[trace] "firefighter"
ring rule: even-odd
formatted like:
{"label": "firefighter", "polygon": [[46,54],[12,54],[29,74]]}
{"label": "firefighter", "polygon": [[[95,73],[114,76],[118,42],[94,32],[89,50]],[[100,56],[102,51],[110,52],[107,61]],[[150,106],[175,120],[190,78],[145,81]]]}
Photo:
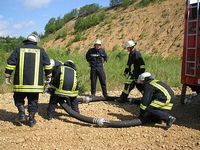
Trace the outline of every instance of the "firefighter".
{"label": "firefighter", "polygon": [[98,76],[101,85],[102,91],[104,97],[107,97],[106,77],[104,70],[104,66],[103,68],[104,62],[108,61],[107,60],[107,55],[105,51],[102,47],[102,43],[101,43],[100,39],[96,39],[94,43],[94,47],[89,49],[87,53],[86,54],[86,60],[89,62],[90,66],[90,71],[91,89],[91,93],[92,97],[94,97],[96,93],[96,86],[97,78]]}
{"label": "firefighter", "polygon": [[129,54],[128,59],[127,66],[124,71],[124,75],[126,79],[125,83],[124,84],[124,89],[121,95],[119,96],[121,97],[116,100],[121,103],[128,102],[128,96],[132,89],[136,86],[139,91],[142,91],[143,87],[141,84],[137,84],[136,81],[139,75],[145,72],[145,64],[143,59],[140,53],[140,52],[135,49],[136,43],[135,41],[131,40],[130,40],[125,44],[125,48],[128,50]]}
{"label": "firefighter", "polygon": [[[50,59],[50,63],[52,68],[52,78],[56,72],[57,68],[61,66],[62,64],[63,66],[63,62],[53,59]],[[53,89],[50,88],[52,84],[52,79],[51,77],[51,82],[50,82],[46,84],[45,85],[45,89],[43,93],[47,93],[46,92],[50,94],[51,96],[52,91],[51,90]]]}
{"label": "firefighter", "polygon": [[139,75],[137,82],[144,85],[143,98],[142,96],[140,107],[140,113],[139,117],[141,120],[143,124],[151,122],[158,123],[159,123],[162,121],[164,121],[166,123],[166,127],[167,129],[171,127],[174,122],[175,122],[176,118],[170,115],[169,112],[172,108],[173,107],[174,93],[172,89],[165,83],[164,83],[161,81],[154,79],[154,77],[152,77],[151,73],[147,72],[143,73],[144,74]]}
{"label": "firefighter", "polygon": [[68,60],[63,64],[65,65],[61,65],[58,67],[54,67],[52,77],[52,87],[51,94],[47,110],[47,114],[48,120],[50,120],[54,117],[56,106],[57,108],[57,103],[67,103],[72,109],[78,113],[79,113],[78,102],[78,100],[76,99],[78,95],[78,89],[76,73],[76,67],[72,60]]}
{"label": "firefighter", "polygon": [[24,45],[15,49],[10,56],[7,61],[7,65],[5,70],[6,84],[11,84],[11,80],[10,80],[12,72],[15,70],[13,86],[14,96],[13,96],[15,104],[15,105],[18,109],[19,113],[18,114],[18,121],[21,123],[25,122],[26,120],[24,104],[25,102],[24,100],[27,96],[28,102],[28,113],[29,111],[28,119],[28,123],[30,127],[32,127],[36,124],[35,115],[38,109],[38,105],[39,93],[42,93],[44,89],[43,82],[43,70],[45,71],[46,81],[46,82],[50,82],[51,76],[51,68],[50,61],[48,56],[43,48],[37,46],[37,44],[39,40],[38,36],[34,34],[30,34],[27,38],[27,39],[23,41]]}

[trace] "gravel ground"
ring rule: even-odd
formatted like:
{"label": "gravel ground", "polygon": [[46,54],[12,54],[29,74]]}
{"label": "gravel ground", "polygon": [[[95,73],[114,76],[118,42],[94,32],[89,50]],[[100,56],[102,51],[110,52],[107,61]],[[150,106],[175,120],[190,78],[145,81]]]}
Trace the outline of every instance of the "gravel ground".
{"label": "gravel ground", "polygon": [[[32,128],[26,125],[20,126],[17,125],[15,119],[17,116],[17,110],[14,105],[11,93],[0,95],[0,149],[51,149],[63,149],[78,150],[76,149],[97,150],[107,149],[124,150],[158,150],[162,149],[177,150],[181,150],[185,149],[190,150],[200,150],[200,96],[195,96],[190,104],[182,105],[180,103],[180,96],[176,96],[175,106],[171,114],[177,118],[175,124],[168,130],[164,129],[165,124],[150,126],[141,126],[126,128],[111,128],[99,127],[82,122],[79,121],[71,117],[67,114],[59,107],[56,111],[55,119],[48,121],[46,118],[46,111],[49,95],[44,94],[40,96],[39,110],[36,116],[37,124]],[[139,110],[137,105],[119,104],[115,102],[102,102],[97,102],[80,104],[79,107],[82,114],[93,117],[107,118],[113,120],[127,120],[136,116]],[[141,96],[136,92],[131,93],[131,96]],[[110,92],[111,95],[119,95],[119,92]],[[175,89],[177,95],[180,95],[180,91]]]}

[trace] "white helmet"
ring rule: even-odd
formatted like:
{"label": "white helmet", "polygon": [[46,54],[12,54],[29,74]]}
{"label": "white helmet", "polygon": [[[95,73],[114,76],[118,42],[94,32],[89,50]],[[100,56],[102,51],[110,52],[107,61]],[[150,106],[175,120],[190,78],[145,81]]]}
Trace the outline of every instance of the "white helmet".
{"label": "white helmet", "polygon": [[142,83],[140,82],[145,80],[145,78],[150,77],[152,77],[151,73],[147,72],[145,72],[140,75],[139,76],[137,80],[137,83]]}
{"label": "white helmet", "polygon": [[102,43],[100,39],[96,39],[94,42],[94,45],[97,44],[101,45]]}
{"label": "white helmet", "polygon": [[127,42],[125,45],[125,49],[126,48],[132,47],[136,45],[136,42],[132,40],[130,40],[128,41]]}
{"label": "white helmet", "polygon": [[53,68],[55,66],[55,62],[54,59],[50,59],[50,64]]}
{"label": "white helmet", "polygon": [[37,42],[35,43],[39,42],[39,37],[38,36],[34,34],[30,34],[29,36],[28,34],[27,40],[34,42]]}

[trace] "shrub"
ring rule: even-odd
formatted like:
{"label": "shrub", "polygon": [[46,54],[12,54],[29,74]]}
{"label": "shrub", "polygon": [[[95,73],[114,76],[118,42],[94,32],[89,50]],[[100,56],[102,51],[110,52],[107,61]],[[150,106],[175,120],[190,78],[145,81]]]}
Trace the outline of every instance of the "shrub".
{"label": "shrub", "polygon": [[152,3],[161,2],[165,0],[141,0],[140,2],[135,5],[136,10],[138,8],[140,8],[145,7]]}
{"label": "shrub", "polygon": [[132,4],[133,1],[131,0],[123,0],[122,5],[122,6],[126,8],[127,7],[131,4]]}
{"label": "shrub", "polygon": [[65,14],[63,18],[64,22],[65,23],[66,23],[73,19],[74,17],[75,19],[78,15],[78,10],[77,9],[73,9],[70,13]]}
{"label": "shrub", "polygon": [[106,18],[106,15],[104,11],[101,12],[96,14],[93,14],[84,18],[81,18],[77,19],[76,23],[75,21],[75,25],[74,29],[75,27],[75,32],[80,32],[85,30],[100,23],[101,22]]}
{"label": "shrub", "polygon": [[86,16],[92,13],[97,12],[100,8],[101,7],[97,4],[88,4],[90,5],[86,5],[80,8],[78,12],[78,17],[85,16]]}
{"label": "shrub", "polygon": [[79,45],[75,47],[75,51],[79,51],[80,49],[80,45]]}
{"label": "shrub", "polygon": [[67,32],[66,31],[64,32],[60,32],[56,35],[55,40],[62,39],[60,38],[65,39],[66,35],[67,37]]}
{"label": "shrub", "polygon": [[116,54],[115,58],[116,58],[120,60],[121,60],[127,55],[124,51],[120,51]]}
{"label": "shrub", "polygon": [[72,42],[75,42],[80,41],[84,39],[85,39],[83,35],[79,33],[77,33],[74,38]]}
{"label": "shrub", "polygon": [[110,7],[116,7],[120,6],[127,7],[134,2],[136,1],[134,0],[110,0]]}
{"label": "shrub", "polygon": [[66,47],[68,47],[72,45],[73,41],[71,38],[66,45]]}
{"label": "shrub", "polygon": [[114,45],[116,46],[113,46],[112,51],[119,51],[123,48],[122,47],[118,45]]}
{"label": "shrub", "polygon": [[0,49],[3,51],[9,52],[13,50],[17,47],[21,45],[22,45],[24,39],[25,41],[25,38],[21,37],[17,38],[13,37],[14,38],[7,36],[9,37],[0,37]]}

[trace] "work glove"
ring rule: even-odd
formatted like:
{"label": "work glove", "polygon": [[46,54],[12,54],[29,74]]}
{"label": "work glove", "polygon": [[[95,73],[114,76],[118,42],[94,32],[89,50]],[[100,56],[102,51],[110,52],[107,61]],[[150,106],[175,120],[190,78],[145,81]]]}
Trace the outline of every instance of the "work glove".
{"label": "work glove", "polygon": [[9,74],[5,74],[5,82],[7,85],[11,85],[12,83],[11,78],[10,80],[11,75]]}
{"label": "work glove", "polygon": [[127,76],[129,73],[130,72],[129,68],[125,68],[124,72],[124,76]]}
{"label": "work glove", "polygon": [[43,93],[50,93],[48,94],[53,95],[55,91],[51,86],[52,85],[48,84],[46,85],[45,85]]}
{"label": "work glove", "polygon": [[45,85],[49,84],[51,81],[52,74],[50,74],[46,76]]}

